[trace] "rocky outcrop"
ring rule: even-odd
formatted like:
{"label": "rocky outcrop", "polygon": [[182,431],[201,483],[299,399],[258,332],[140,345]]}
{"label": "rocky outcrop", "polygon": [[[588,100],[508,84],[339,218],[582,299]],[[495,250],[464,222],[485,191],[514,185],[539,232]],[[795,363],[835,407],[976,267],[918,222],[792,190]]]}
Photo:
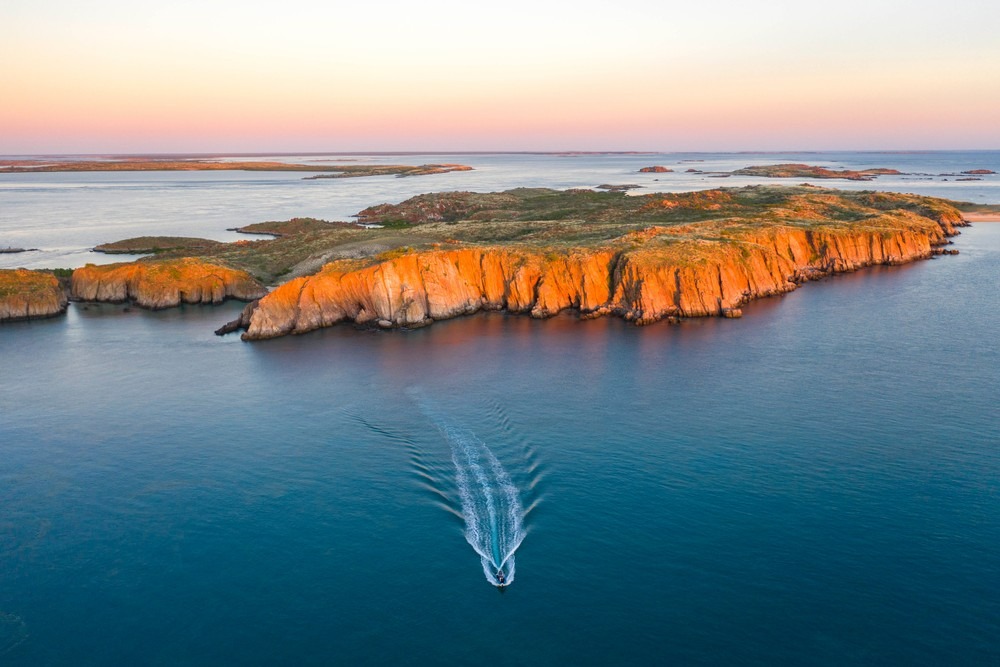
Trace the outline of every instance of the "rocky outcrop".
{"label": "rocky outcrop", "polygon": [[88,265],[74,271],[71,280],[71,297],[76,300],[114,302],[134,301],[139,306],[154,309],[173,307],[181,304],[218,303],[229,298],[249,301],[262,297],[267,290],[246,272],[190,258],[168,261],[145,261],[104,265]]}
{"label": "rocky outcrop", "polygon": [[806,178],[829,179],[841,179],[861,181],[873,180],[880,175],[901,175],[900,171],[893,169],[880,168],[861,170],[833,170],[817,166],[794,163],[786,163],[773,165],[755,165],[736,170],[730,173],[738,175],[773,178]]}
{"label": "rocky outcrop", "polygon": [[863,225],[762,223],[754,226],[714,223],[650,228],[627,234],[601,248],[562,249],[509,246],[471,247],[410,252],[371,266],[348,260],[329,263],[318,274],[289,281],[268,294],[249,315],[243,339],[254,340],[301,333],[347,321],[390,327],[409,327],[483,310],[509,310],[543,318],[572,307],[585,316],[615,315],[640,324],[676,317],[716,316],[739,317],[740,306],[756,298],[791,291],[802,281],[875,264],[899,264],[930,256],[953,230],[949,219],[938,221],[910,211],[896,210],[867,219]]}
{"label": "rocky outcrop", "polygon": [[674,170],[663,166],[650,166],[638,169],[640,173],[670,173]]}
{"label": "rocky outcrop", "polygon": [[241,330],[245,330],[249,327],[252,315],[259,303],[259,300],[253,300],[245,306],[241,312],[240,316],[236,319],[225,324],[214,332],[216,335],[221,336]]}
{"label": "rocky outcrop", "polygon": [[23,269],[0,270],[0,322],[51,317],[65,312],[67,305],[67,295],[56,277],[50,273]]}

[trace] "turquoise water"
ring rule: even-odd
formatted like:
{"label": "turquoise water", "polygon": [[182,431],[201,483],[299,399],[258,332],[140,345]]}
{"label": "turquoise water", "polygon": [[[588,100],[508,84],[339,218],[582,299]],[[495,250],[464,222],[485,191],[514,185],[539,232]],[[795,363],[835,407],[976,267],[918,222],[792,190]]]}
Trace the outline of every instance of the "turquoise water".
{"label": "turquoise water", "polygon": [[[342,327],[252,345],[211,331],[238,311],[239,304],[156,312],[74,304],[65,319],[3,325],[0,340],[0,664],[622,664],[996,664],[1000,659],[1000,439],[998,432],[1000,225],[981,224],[955,240],[961,255],[832,278],[748,307],[742,320],[709,319],[636,328],[616,320],[577,321],[571,314],[546,321],[492,314],[441,322],[417,331],[385,333]],[[513,548],[503,567],[513,582],[501,593],[489,580]]]}

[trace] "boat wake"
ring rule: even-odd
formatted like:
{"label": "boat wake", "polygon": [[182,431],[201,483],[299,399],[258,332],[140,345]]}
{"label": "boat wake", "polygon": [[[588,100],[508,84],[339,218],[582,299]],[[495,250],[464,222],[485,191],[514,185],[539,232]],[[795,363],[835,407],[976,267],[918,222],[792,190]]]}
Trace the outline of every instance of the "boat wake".
{"label": "boat wake", "polygon": [[462,513],[465,520],[465,538],[479,555],[486,578],[495,585],[501,585],[497,574],[502,572],[505,586],[513,583],[515,576],[515,552],[525,537],[524,512],[517,489],[510,477],[488,446],[472,433],[448,423],[436,420],[436,425],[450,443]]}
{"label": "boat wake", "polygon": [[485,577],[491,584],[498,586],[511,584],[515,578],[515,553],[525,537],[525,511],[522,505],[518,488],[493,451],[475,434],[448,419],[421,397],[415,397],[422,411],[436,426],[450,446],[460,510],[465,524],[464,536],[480,558]]}
{"label": "boat wake", "polygon": [[[515,462],[514,477],[504,467],[495,452],[475,433],[456,422],[439,409],[415,387],[406,391],[421,411],[442,435],[450,450],[450,461],[439,459],[418,442],[423,438],[413,435],[412,429],[373,423],[357,415],[355,419],[369,429],[407,448],[419,486],[426,491],[432,502],[460,520],[464,527],[464,537],[480,558],[484,576],[493,586],[507,586],[515,580],[515,554],[527,533],[526,519],[541,503],[538,486],[545,474],[533,447],[517,434],[501,405],[495,403],[489,411],[499,450]],[[529,501],[526,510],[522,499]]]}

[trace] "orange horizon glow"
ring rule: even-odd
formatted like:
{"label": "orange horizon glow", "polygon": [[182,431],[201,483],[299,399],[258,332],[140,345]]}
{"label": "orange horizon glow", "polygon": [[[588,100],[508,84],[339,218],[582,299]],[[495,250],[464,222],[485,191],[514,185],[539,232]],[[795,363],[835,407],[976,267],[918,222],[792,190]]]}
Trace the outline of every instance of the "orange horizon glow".
{"label": "orange horizon glow", "polygon": [[[629,17],[575,17],[568,26],[562,11],[544,12],[528,30],[518,20],[472,16],[457,3],[433,2],[423,14],[400,4],[396,23],[389,8],[383,16],[331,12],[318,3],[279,19],[263,4],[234,5],[232,11],[210,14],[194,3],[182,3],[154,17],[138,16],[123,3],[105,2],[87,8],[56,1],[46,10],[18,0],[0,12],[0,57],[16,66],[0,70],[0,86],[11,93],[0,106],[0,154],[78,152],[387,150],[719,150],[1000,148],[1000,48],[988,35],[991,17],[1000,21],[1000,8],[976,3],[979,20],[969,24],[970,10],[931,13],[916,2],[907,14],[890,12],[892,2],[846,3],[818,38],[812,16],[790,3],[732,4],[732,22],[720,23],[724,10],[666,9],[641,1]],[[931,35],[950,20],[968,23],[960,44],[930,40]],[[856,25],[848,10],[853,3],[868,16],[898,22],[898,34],[877,23]],[[344,29],[327,31],[309,22],[313,10]],[[588,3],[553,3],[560,9],[586,11]],[[530,5],[515,2],[507,12],[528,11]],[[212,26],[228,21],[233,29],[216,33]]]}

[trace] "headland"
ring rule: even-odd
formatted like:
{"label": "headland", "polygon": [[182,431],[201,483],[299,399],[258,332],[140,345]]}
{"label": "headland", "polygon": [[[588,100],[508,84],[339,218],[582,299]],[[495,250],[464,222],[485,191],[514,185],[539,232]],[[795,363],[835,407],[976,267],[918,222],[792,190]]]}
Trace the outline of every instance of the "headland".
{"label": "headland", "polygon": [[[275,237],[226,243],[191,238],[143,237],[108,244],[106,248],[156,253],[134,262],[84,267],[73,271],[68,293],[74,300],[124,302],[150,308],[236,299],[252,302],[224,331],[243,329],[244,340],[255,340],[305,332],[346,321],[383,328],[415,327],[480,310],[502,310],[544,318],[570,308],[584,317],[617,316],[638,324],[700,316],[740,317],[743,304],[765,296],[787,292],[812,279],[876,264],[899,264],[952,252],[943,248],[966,222],[963,213],[983,208],[925,196],[869,191],[852,192],[808,186],[752,186],[673,194],[629,195],[623,192],[524,188],[492,193],[452,192],[419,195],[397,204],[376,204],[358,213],[356,222],[332,222],[310,218],[255,223],[238,231]],[[34,313],[17,304],[9,312]]]}

